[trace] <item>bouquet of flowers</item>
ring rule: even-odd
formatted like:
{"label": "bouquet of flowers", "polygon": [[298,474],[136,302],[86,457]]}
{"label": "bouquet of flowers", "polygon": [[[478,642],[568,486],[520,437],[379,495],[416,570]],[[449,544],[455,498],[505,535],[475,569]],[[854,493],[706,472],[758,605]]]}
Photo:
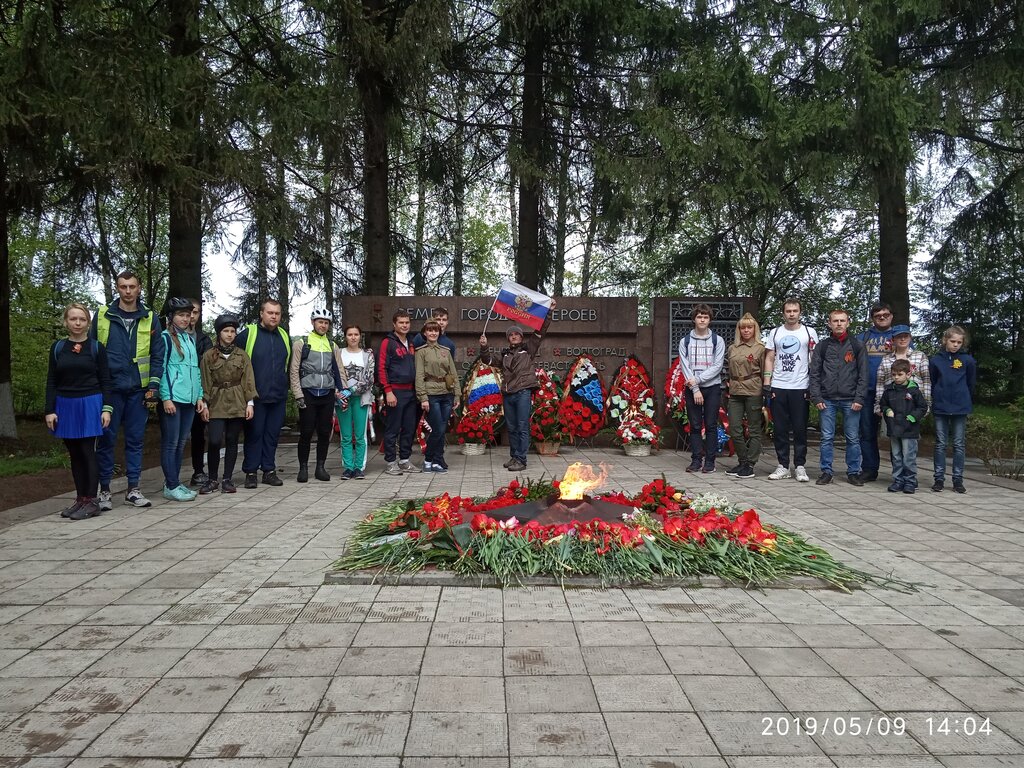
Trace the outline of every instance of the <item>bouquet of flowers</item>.
{"label": "bouquet of flowers", "polygon": [[530,431],[532,439],[539,442],[562,442],[567,436],[559,416],[559,410],[558,406],[560,394],[557,384],[543,368],[537,368],[536,373],[539,387],[534,393],[532,399],[532,410],[530,422]]}
{"label": "bouquet of flowers", "polygon": [[633,410],[623,419],[616,433],[622,444],[642,444],[655,445],[660,443],[660,428],[647,414],[640,410]]}
{"label": "bouquet of flowers", "polygon": [[472,411],[463,415],[455,429],[455,433],[459,444],[471,443],[484,444],[490,444],[494,442],[496,425],[499,419],[498,414]]}

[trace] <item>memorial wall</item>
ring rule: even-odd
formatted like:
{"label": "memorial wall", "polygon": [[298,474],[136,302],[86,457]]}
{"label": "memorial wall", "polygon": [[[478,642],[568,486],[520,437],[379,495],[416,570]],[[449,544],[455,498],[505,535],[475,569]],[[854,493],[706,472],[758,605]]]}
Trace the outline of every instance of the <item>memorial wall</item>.
{"label": "memorial wall", "polygon": [[[635,354],[651,371],[661,414],[663,399],[663,384],[670,364],[677,354],[679,339],[693,327],[689,317],[695,303],[709,303],[714,309],[716,316],[711,328],[728,343],[732,343],[736,323],[745,311],[757,312],[750,299],[730,297],[701,298],[687,297],[659,297],[652,300],[650,325],[638,325],[638,300],[634,297],[560,297],[553,318],[537,357],[538,365],[563,375],[578,355],[588,354],[593,358],[607,386],[611,377],[626,355]],[[461,370],[468,370],[479,351],[479,338],[485,327],[490,345],[499,348],[506,344],[505,331],[513,323],[489,311],[494,297],[374,296],[342,297],[342,321],[357,323],[368,335],[368,343],[377,348],[383,335],[392,329],[391,316],[396,309],[405,309],[412,317],[411,336],[418,332],[435,307],[444,306],[449,312],[448,334],[456,345],[456,365]]]}

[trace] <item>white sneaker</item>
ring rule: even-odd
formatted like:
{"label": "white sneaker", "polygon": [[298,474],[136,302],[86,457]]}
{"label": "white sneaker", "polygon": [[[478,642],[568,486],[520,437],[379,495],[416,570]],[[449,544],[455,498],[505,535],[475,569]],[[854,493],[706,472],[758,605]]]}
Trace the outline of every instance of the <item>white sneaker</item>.
{"label": "white sneaker", "polygon": [[142,493],[138,487],[127,490],[124,504],[142,508],[150,507],[151,503]]}
{"label": "white sneaker", "polygon": [[799,482],[805,483],[811,481],[806,471],[805,467],[801,466],[797,466],[794,473],[795,479]]}
{"label": "white sneaker", "polygon": [[435,467],[436,465],[431,462],[426,462],[426,460],[423,464],[422,471],[430,473],[435,471]]}
{"label": "white sneaker", "polygon": [[111,511],[113,507],[111,492],[108,490],[105,491],[101,490],[97,499],[97,506],[102,511]]}
{"label": "white sneaker", "polygon": [[779,464],[775,470],[767,477],[771,480],[778,480],[785,479],[790,477],[790,469]]}

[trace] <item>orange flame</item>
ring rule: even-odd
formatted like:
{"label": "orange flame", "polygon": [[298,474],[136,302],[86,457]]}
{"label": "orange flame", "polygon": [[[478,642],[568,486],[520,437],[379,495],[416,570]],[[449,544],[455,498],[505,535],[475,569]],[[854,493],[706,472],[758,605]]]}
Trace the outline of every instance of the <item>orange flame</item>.
{"label": "orange flame", "polygon": [[566,500],[580,500],[586,495],[602,486],[607,482],[608,466],[602,462],[600,466],[600,472],[595,472],[594,467],[577,462],[568,467],[559,485],[560,498]]}

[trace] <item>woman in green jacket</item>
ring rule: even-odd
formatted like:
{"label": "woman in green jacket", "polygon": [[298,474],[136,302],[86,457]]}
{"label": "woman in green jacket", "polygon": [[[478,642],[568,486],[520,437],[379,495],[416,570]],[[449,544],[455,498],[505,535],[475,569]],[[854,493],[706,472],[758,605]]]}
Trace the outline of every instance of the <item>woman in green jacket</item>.
{"label": "woman in green jacket", "polygon": [[438,343],[441,330],[440,324],[433,319],[426,322],[421,332],[427,343],[415,351],[416,372],[416,394],[431,430],[426,442],[424,462],[424,471],[443,473],[448,471],[444,456],[446,430],[453,408],[458,408],[458,378],[453,359],[449,350]]}
{"label": "woman in green jacket", "polygon": [[[213,348],[204,353],[201,362],[202,387],[207,397],[209,412],[209,424],[207,434],[208,453],[207,457],[209,480],[199,488],[202,495],[214,492],[219,487],[222,493],[236,493],[232,478],[237,458],[239,438],[245,422],[253,418],[253,402],[257,396],[252,364],[246,352],[233,344],[240,324],[238,318],[225,313],[215,320],[216,341]],[[219,485],[217,480],[222,446],[224,450],[224,471]]]}

